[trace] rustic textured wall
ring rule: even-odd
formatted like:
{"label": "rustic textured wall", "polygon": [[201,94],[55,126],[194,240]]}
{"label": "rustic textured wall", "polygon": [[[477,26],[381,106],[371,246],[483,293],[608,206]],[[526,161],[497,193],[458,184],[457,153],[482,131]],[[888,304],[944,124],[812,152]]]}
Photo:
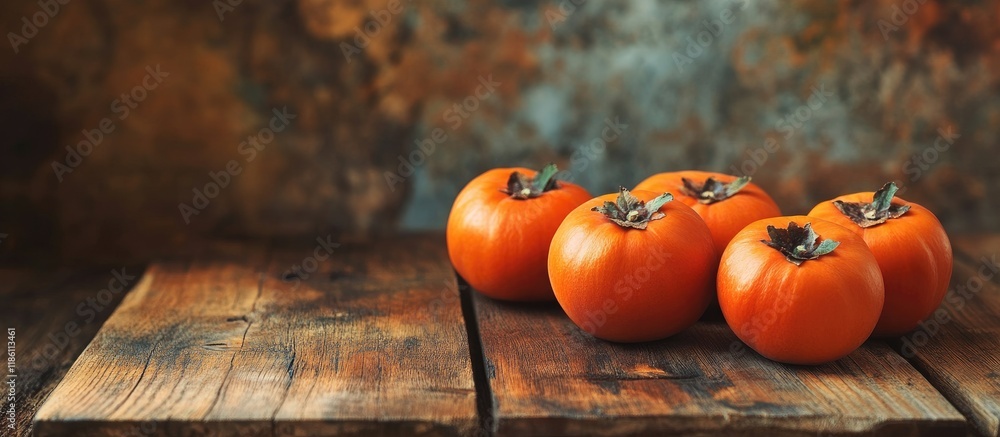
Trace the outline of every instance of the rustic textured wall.
{"label": "rustic textured wall", "polygon": [[[36,1],[12,1],[0,6],[2,30],[25,36],[26,42],[0,50],[0,126],[5,138],[0,145],[0,233],[8,234],[0,249],[59,247],[64,254],[130,254],[178,244],[206,235],[310,235],[329,230],[378,230],[442,227],[452,198],[466,181],[491,166],[557,164],[595,194],[635,183],[650,173],[687,167],[752,173],[788,213],[804,212],[816,202],[846,191],[869,190],[892,178],[907,186],[906,198],[929,204],[952,231],[1000,228],[992,218],[998,212],[997,143],[1000,3],[992,2],[879,1],[875,2],[592,2],[440,1],[418,2],[297,0],[280,2],[166,1],[72,0],[27,38],[22,20],[43,9]],[[192,188],[202,190],[228,166],[241,172],[186,221],[178,204],[196,207]],[[89,140],[83,132],[108,127],[93,152],[74,168],[65,147]],[[141,101],[121,101],[157,67],[168,74],[147,80]],[[618,120],[620,132],[600,141],[602,129]],[[286,124],[272,117],[281,107],[295,115]],[[73,172],[53,170],[55,160]],[[250,136],[260,148],[240,144]]]}

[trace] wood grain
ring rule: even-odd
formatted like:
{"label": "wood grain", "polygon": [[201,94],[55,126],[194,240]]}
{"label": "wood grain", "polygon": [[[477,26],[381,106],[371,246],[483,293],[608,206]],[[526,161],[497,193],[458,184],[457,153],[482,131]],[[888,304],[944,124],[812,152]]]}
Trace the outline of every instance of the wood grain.
{"label": "wood grain", "polygon": [[672,338],[657,342],[633,345],[608,343],[591,337],[572,324],[556,305],[532,306],[504,304],[477,294],[473,296],[493,399],[491,425],[498,435],[609,435],[658,434],[699,435],[720,433],[727,435],[918,435],[965,435],[965,420],[917,371],[885,344],[871,341],[845,359],[818,367],[787,366],[770,361],[750,351],[734,352],[741,344],[721,320],[702,322]]}
{"label": "wood grain", "polygon": [[936,316],[893,343],[897,350],[926,375],[928,380],[964,414],[977,432],[986,436],[1000,436],[1000,285],[1000,265],[994,264],[1000,261],[1000,236],[971,236],[954,239],[955,267],[951,288]]}
{"label": "wood grain", "polygon": [[[326,260],[313,263],[305,260],[328,252],[312,247],[276,249],[267,257],[263,250],[244,248],[239,259],[223,261],[201,259],[189,265],[155,264],[110,319],[36,416],[36,427],[40,435],[84,434],[125,434],[146,423],[145,435],[359,435],[413,433],[436,435],[473,433],[477,422],[469,349],[454,278],[440,237],[413,237],[363,244],[343,243]],[[288,270],[294,265],[306,266],[306,271],[293,275]]]}
{"label": "wood grain", "polygon": [[[87,267],[50,270],[33,268],[0,269],[0,325],[6,338],[7,328],[15,328],[15,429],[8,428],[5,414],[1,435],[28,436],[32,431],[31,419],[46,398],[55,388],[73,362],[94,336],[128,290],[127,286],[117,293],[101,293],[113,276],[112,270],[116,270],[128,276],[141,274],[141,267],[119,267]],[[4,353],[3,382],[8,381],[6,347]],[[9,387],[4,385],[4,408]]]}

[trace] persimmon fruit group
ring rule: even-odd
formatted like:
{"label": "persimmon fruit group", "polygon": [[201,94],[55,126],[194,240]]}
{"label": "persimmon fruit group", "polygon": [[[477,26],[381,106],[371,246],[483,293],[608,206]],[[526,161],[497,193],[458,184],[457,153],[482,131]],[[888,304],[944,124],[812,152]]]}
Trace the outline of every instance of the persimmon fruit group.
{"label": "persimmon fruit group", "polygon": [[816,205],[808,215],[833,222],[851,230],[862,237],[875,256],[884,279],[885,293],[885,304],[874,332],[875,336],[896,336],[908,332],[933,313],[945,296],[953,269],[953,257],[951,245],[943,227],[932,212],[919,205],[894,196],[898,189],[895,184],[890,182],[877,191],[848,194]]}
{"label": "persimmon fruit group", "polygon": [[592,197],[586,190],[574,184],[554,179],[557,167],[551,164],[537,172],[524,168],[502,168],[490,170],[471,180],[458,195],[451,210],[446,229],[446,237],[449,256],[457,272],[473,287],[481,293],[496,299],[518,301],[542,301],[554,299],[547,273],[546,264],[550,241],[565,216],[575,208]]}
{"label": "persimmon fruit group", "polygon": [[820,364],[841,358],[859,347],[871,334],[879,318],[884,300],[882,277],[875,257],[862,238],[847,228],[814,217],[792,216],[763,219],[752,223],[736,234],[722,255],[717,276],[718,300],[726,322],[741,340],[763,356],[776,361],[793,364]]}
{"label": "persimmon fruit group", "polygon": [[739,177],[721,173],[690,170],[661,173],[649,177],[638,184],[634,189],[658,192],[671,192],[676,200],[692,208],[706,223],[711,232],[716,249],[720,255],[734,236],[747,225],[757,220],[781,215],[780,209],[771,197],[760,187],[750,182],[750,176]]}
{"label": "persimmon fruit group", "polygon": [[596,337],[617,342],[641,342],[667,338],[694,324],[715,298],[728,325],[745,344],[767,358],[789,364],[819,364],[845,357],[871,336],[896,336],[912,330],[936,311],[947,290],[953,267],[952,249],[946,233],[934,214],[920,205],[895,197],[897,186],[890,182],[877,191],[849,194],[816,205],[807,216],[783,216],[771,197],[747,178],[702,171],[663,172],[645,179],[631,192],[627,189],[595,198],[575,184],[555,180],[556,168],[552,163],[538,172],[523,168],[495,168],[473,179],[457,196],[448,219],[446,234],[449,256],[457,272],[478,291],[493,298],[514,301],[556,301],[575,324]]}
{"label": "persimmon fruit group", "polygon": [[554,293],[560,305],[574,323],[596,337],[617,342],[637,342],[661,339],[672,335],[695,323],[706,309],[714,293],[714,277],[718,259],[710,231],[704,222],[692,209],[681,202],[673,201],[670,194],[636,190],[632,193],[622,187],[619,193],[601,196],[584,203],[568,214],[552,238],[548,259],[548,271]]}

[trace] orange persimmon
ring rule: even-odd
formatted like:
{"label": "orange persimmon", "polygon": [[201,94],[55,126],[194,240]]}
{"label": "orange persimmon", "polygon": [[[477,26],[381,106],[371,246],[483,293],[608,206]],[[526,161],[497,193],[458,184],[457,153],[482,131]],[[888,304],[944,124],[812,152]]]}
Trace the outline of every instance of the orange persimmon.
{"label": "orange persimmon", "polygon": [[706,309],[714,293],[714,277],[718,259],[708,227],[693,210],[680,202],[671,201],[671,194],[621,189],[619,193],[600,196],[579,206],[568,215],[555,233],[549,250],[548,269],[553,290],[560,305],[574,323],[596,337],[617,342],[637,342],[661,339],[672,335],[695,323]]}
{"label": "orange persimmon", "polygon": [[851,230],[818,218],[802,216],[766,218],[750,224],[735,236],[722,255],[717,278],[718,300],[726,322],[741,340],[763,356],[776,361],[793,364],[817,364],[835,360],[847,355],[861,345],[873,331],[883,305],[883,282],[875,257],[862,239]]}
{"label": "orange persimmon", "polygon": [[931,211],[919,205],[894,196],[898,189],[891,181],[876,192],[864,192],[846,195],[816,205],[808,215],[824,219],[848,228],[862,237],[877,259],[885,283],[885,304],[873,335],[879,336],[897,336],[912,330],[936,310],[946,294],[953,269],[953,256],[950,241],[942,225]]}
{"label": "orange persimmon", "polygon": [[576,207],[591,198],[590,194],[580,186],[555,179],[556,165],[550,164],[537,173],[525,168],[502,168],[490,170],[475,178],[458,194],[450,213],[446,230],[446,237],[449,256],[456,270],[470,285],[483,294],[498,299],[516,301],[541,301],[554,299],[547,273],[546,263],[550,240],[565,216]]}
{"label": "orange persimmon", "polygon": [[691,207],[706,223],[711,231],[714,243],[719,254],[723,252],[731,239],[735,235],[747,225],[757,220],[781,215],[780,209],[771,197],[758,186],[750,182],[750,176],[738,177],[721,173],[690,170],[661,173],[652,176],[639,183],[634,189],[658,192],[671,192],[677,200]]}

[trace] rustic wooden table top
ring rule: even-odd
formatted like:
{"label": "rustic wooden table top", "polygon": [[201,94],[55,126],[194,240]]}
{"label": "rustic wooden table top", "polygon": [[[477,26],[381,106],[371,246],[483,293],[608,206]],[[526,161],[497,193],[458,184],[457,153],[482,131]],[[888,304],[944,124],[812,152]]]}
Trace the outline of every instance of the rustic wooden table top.
{"label": "rustic wooden table top", "polygon": [[329,254],[314,241],[299,247],[226,243],[213,244],[186,259],[125,268],[131,289],[127,294],[102,292],[116,276],[110,267],[53,271],[0,269],[0,313],[8,328],[16,328],[18,359],[16,435],[399,435],[633,435],[637,434],[812,435],[1000,435],[1000,272],[994,271],[1000,236],[956,237],[953,290],[941,308],[941,321],[889,342],[872,340],[843,360],[817,367],[781,365],[743,348],[716,312],[672,339],[626,346],[596,340],[576,328],[555,305],[518,305],[496,302],[468,290],[451,270],[442,235],[418,235],[371,242],[344,241]]}

